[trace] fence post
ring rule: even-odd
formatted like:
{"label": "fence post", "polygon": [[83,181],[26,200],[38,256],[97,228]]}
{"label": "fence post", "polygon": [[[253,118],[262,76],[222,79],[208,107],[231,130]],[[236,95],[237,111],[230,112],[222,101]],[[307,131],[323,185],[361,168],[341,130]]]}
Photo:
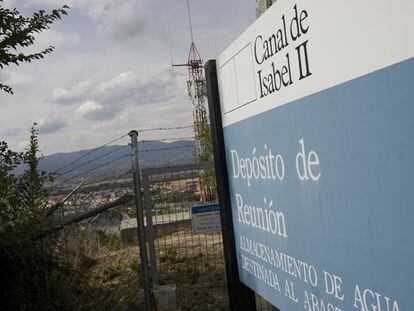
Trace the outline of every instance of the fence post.
{"label": "fence post", "polygon": [[45,237],[42,237],[41,240],[41,249],[43,262],[45,278],[46,293],[46,297],[50,298],[49,297],[49,273],[48,269],[49,265],[47,261],[48,259],[46,253],[46,248]]}
{"label": "fence post", "polygon": [[[66,230],[67,229],[63,228],[64,245],[65,253],[65,260],[67,264],[69,262],[68,253],[68,244]],[[64,208],[64,203],[60,204],[61,220],[63,224],[65,221]]]}
{"label": "fence post", "polygon": [[149,277],[148,264],[148,260],[146,243],[145,232],[144,217],[143,212],[141,194],[141,186],[139,166],[138,149],[138,131],[133,130],[128,134],[131,138],[132,164],[132,169],[134,184],[135,202],[136,208],[137,230],[139,245],[141,265],[144,284],[144,296],[146,308],[149,311],[153,311],[152,304],[152,288],[151,281]]}
{"label": "fence post", "polygon": [[146,228],[146,232],[148,235],[147,243],[148,241],[149,250],[150,268],[152,283],[154,285],[159,285],[158,279],[156,259],[155,244],[155,237],[152,216],[150,182],[148,178],[148,174],[145,173],[145,170],[143,170],[142,175],[143,188],[144,198],[144,204],[147,224]]}
{"label": "fence post", "polygon": [[223,241],[226,269],[228,287],[230,306],[231,310],[237,311],[248,310],[256,310],[255,300],[255,296],[254,292],[240,281],[237,266],[237,258],[231,207],[226,159],[223,132],[218,85],[216,64],[216,60],[209,60],[205,66],[208,100],[213,146],[217,184],[219,199]]}

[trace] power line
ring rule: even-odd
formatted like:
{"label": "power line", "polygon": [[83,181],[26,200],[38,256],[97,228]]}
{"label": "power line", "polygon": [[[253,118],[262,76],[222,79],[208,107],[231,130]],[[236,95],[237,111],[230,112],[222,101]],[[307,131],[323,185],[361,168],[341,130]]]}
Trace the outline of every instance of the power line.
{"label": "power line", "polygon": [[189,126],[169,127],[163,127],[155,128],[143,129],[137,131],[140,133],[142,132],[157,131],[176,130],[183,129],[193,128],[193,125],[189,125]]}
{"label": "power line", "polygon": [[[66,179],[51,187],[52,189],[74,179],[89,173],[98,169],[104,166],[106,166],[124,158],[131,156],[128,154],[129,155],[124,155],[110,161],[108,161],[100,165],[71,177]],[[161,148],[147,149],[141,150],[138,152],[142,153],[158,151],[163,151],[177,149],[182,149],[192,147],[194,147],[194,145],[189,145],[170,147]],[[71,170],[64,173],[62,174],[66,174],[73,171],[78,168],[82,166],[92,162],[96,160],[123,148],[127,147],[129,145],[125,145],[120,148],[117,148],[116,150],[109,152],[108,153],[97,158],[84,163],[76,167]],[[124,172],[117,177],[111,180],[117,180],[121,178],[132,171],[128,170]]]}
{"label": "power line", "polygon": [[[63,176],[68,174],[88,164],[92,163],[109,155],[123,149],[127,147],[129,147],[129,145],[125,145],[106,153],[96,158],[92,159],[77,166],[71,169],[60,174],[60,176]],[[194,145],[188,145],[172,147],[158,148],[153,149],[139,150],[140,153],[152,152],[157,151],[164,151],[178,149],[182,149],[192,147],[194,147]]]}
{"label": "power line", "polygon": [[[114,178],[109,180],[105,181],[104,182],[111,183],[120,179],[131,173],[131,170],[125,170],[127,171],[123,171],[121,174]],[[97,184],[102,184],[103,182],[101,181],[92,182],[94,181],[89,181],[87,182],[82,182],[83,188],[87,189],[89,187],[94,186]],[[54,185],[49,188],[53,190],[49,190],[51,191],[55,190],[52,188],[55,188],[61,184],[66,181],[66,180],[58,184]]]}
{"label": "power line", "polygon": [[[56,184],[51,187],[52,189],[65,183],[96,170],[102,167],[106,166],[129,156],[131,156],[128,154],[106,162],[93,168],[66,179]],[[95,152],[107,146],[112,143],[121,139],[127,136],[129,134],[125,134],[100,146],[90,151],[53,172],[56,173],[78,162],[82,159]],[[92,159],[80,164],[75,167],[63,172],[60,176],[66,175],[88,164],[92,163],[109,155],[125,148],[130,145],[125,145],[104,154],[96,158]],[[192,147],[194,147],[194,145],[187,144],[189,145],[171,147],[157,148],[151,149],[139,150],[140,153],[152,152],[157,151],[164,151],[176,149],[182,149]],[[156,140],[145,140],[139,141],[148,143],[155,142],[164,141],[181,140],[192,139],[195,137],[183,137],[167,138]],[[167,130],[189,128],[193,126],[181,126],[183,127],[167,128],[162,128],[144,129],[139,131],[143,131],[142,132],[146,131]],[[117,180],[128,173],[130,173],[130,169],[128,171],[115,178],[114,180]]]}
{"label": "power line", "polygon": [[180,137],[172,138],[168,138],[153,140],[142,140],[138,142],[144,143],[161,142],[166,141],[170,141],[185,140],[192,139],[193,141],[194,137],[192,136],[190,137]]}
{"label": "power line", "polygon": [[96,167],[82,173],[78,174],[74,176],[64,180],[57,184],[52,187],[55,187],[61,185],[67,182],[83,175],[87,174],[100,168],[104,166],[106,166],[113,163],[126,157],[128,157],[131,155],[127,154],[129,155],[124,155],[115,159],[112,160],[104,163]]}
{"label": "power line", "polygon": [[76,159],[54,171],[52,174],[55,174],[60,171],[76,163],[80,160],[97,151],[109,145],[110,144],[115,142],[127,136],[128,136],[128,134],[124,134],[117,138],[108,142],[103,145],[96,148],[90,151]]}
{"label": "power line", "polygon": [[185,145],[183,146],[169,147],[163,148],[149,149],[143,150],[139,150],[139,153],[149,152],[158,151],[163,151],[175,149],[182,149],[191,147],[195,147],[195,145]]}
{"label": "power line", "polygon": [[63,176],[71,172],[75,171],[75,170],[88,164],[92,163],[109,155],[125,148],[129,146],[130,145],[125,145],[106,153],[96,158],[92,159],[77,166],[71,169],[60,174],[60,176]]}
{"label": "power line", "polygon": [[[59,168],[52,172],[52,174],[55,174],[67,168],[99,150],[127,136],[128,136],[128,134],[124,134],[119,137],[108,142],[96,148],[91,150],[83,155],[63,166]],[[162,131],[173,130],[185,129],[190,128],[194,128],[192,127],[194,126],[191,125],[187,126],[171,127],[167,127],[151,128],[138,130],[138,132]],[[161,141],[177,140],[184,139],[192,139],[195,137],[185,137],[181,138],[170,138],[158,140]],[[65,174],[70,172],[74,170],[75,169],[68,171],[67,171],[61,174]],[[140,141],[143,142],[153,142],[150,140],[143,140],[145,141]],[[86,162],[90,163],[94,161],[89,162],[90,161]]]}

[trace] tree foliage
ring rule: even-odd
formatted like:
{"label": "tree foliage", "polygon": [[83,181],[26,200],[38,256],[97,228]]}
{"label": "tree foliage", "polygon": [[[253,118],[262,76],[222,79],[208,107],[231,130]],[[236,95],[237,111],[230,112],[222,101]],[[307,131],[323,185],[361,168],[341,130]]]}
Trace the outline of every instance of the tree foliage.
{"label": "tree foliage", "polygon": [[42,203],[47,197],[47,193],[44,187],[44,183],[49,180],[53,179],[53,176],[45,171],[40,171],[38,168],[40,157],[38,138],[38,131],[36,127],[36,123],[35,122],[31,129],[30,134],[29,144],[23,155],[23,162],[28,166],[24,173],[20,178],[20,192],[22,197],[20,202],[25,209],[30,209],[41,208]]}
{"label": "tree foliage", "polygon": [[[62,15],[67,15],[67,11],[69,7],[65,5],[58,9],[52,10],[49,14],[44,10],[40,10],[29,17],[23,16],[16,8],[12,9],[4,8],[2,4],[3,0],[0,0],[0,68],[3,69],[11,64],[18,65],[23,62],[29,62],[43,58],[54,50],[54,46],[50,46],[43,50],[33,53],[25,53],[24,49],[32,45],[35,41],[35,35],[45,30],[49,29],[51,24],[56,20],[61,19]],[[13,90],[10,86],[0,82],[0,89],[8,93],[13,94]]]}
{"label": "tree foliage", "polygon": [[[52,175],[38,169],[39,159],[38,133],[35,122],[31,129],[29,144],[25,151],[20,153],[10,150],[6,142],[0,142],[0,232],[9,231],[30,231],[32,233],[38,229],[42,222],[43,209],[44,209],[43,203],[47,197],[47,193],[44,188],[45,181],[54,179]],[[16,176],[14,170],[20,165],[24,165],[26,168],[23,174]]]}
{"label": "tree foliage", "polygon": [[[46,240],[35,240],[31,237],[53,225],[53,219],[44,217],[44,208],[43,204],[47,195],[43,185],[50,177],[47,173],[38,170],[39,158],[38,134],[35,123],[31,129],[29,142],[28,146],[24,152],[16,152],[11,150],[6,142],[0,140],[0,273],[1,277],[0,286],[0,310],[50,310],[63,309],[58,307],[66,297],[65,293],[59,292],[63,284],[69,280],[69,271],[67,266],[58,265],[53,256],[53,251],[56,239],[50,238]],[[14,172],[19,165],[24,165],[26,169],[23,174],[17,176]]]}
{"label": "tree foliage", "polygon": [[15,152],[9,149],[7,142],[3,141],[0,141],[0,229],[1,231],[1,226],[6,220],[5,215],[10,215],[13,211],[12,212],[13,206],[18,206],[18,193],[17,191],[18,179],[12,171],[21,163],[22,159],[22,153]]}
{"label": "tree foliage", "polygon": [[[201,122],[198,126],[198,136],[200,147],[194,154],[194,158],[196,163],[213,162],[214,160],[213,149],[213,145],[211,135],[211,130],[209,124],[206,122]],[[214,168],[200,171],[200,175],[201,183],[203,188],[202,195],[205,196],[202,201],[210,201],[214,200],[217,188]]]}

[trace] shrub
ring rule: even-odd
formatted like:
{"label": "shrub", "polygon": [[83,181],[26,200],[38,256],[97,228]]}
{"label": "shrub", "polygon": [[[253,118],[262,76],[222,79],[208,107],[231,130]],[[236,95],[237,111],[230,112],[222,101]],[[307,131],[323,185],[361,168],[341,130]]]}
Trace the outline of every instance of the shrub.
{"label": "shrub", "polygon": [[164,262],[168,261],[172,262],[176,261],[178,257],[178,253],[176,249],[169,249],[164,253],[160,254],[160,262]]}
{"label": "shrub", "polygon": [[121,249],[121,239],[118,235],[114,234],[109,234],[107,237],[106,245],[110,251],[116,251]]}
{"label": "shrub", "polygon": [[104,273],[105,273],[106,278],[105,281],[107,282],[112,280],[122,275],[122,274],[119,267],[110,267],[106,269]]}
{"label": "shrub", "polygon": [[138,276],[141,272],[141,264],[139,260],[137,259],[131,262],[129,266],[131,270],[138,274]]}

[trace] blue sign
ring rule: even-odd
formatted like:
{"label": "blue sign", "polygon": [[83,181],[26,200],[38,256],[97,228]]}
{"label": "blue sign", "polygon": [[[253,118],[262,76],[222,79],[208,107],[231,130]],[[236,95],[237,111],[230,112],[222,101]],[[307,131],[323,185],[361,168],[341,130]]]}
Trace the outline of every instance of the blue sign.
{"label": "blue sign", "polygon": [[195,214],[210,212],[214,212],[219,211],[219,205],[217,204],[208,204],[206,205],[201,205],[193,206],[192,209],[192,213]]}
{"label": "blue sign", "polygon": [[[282,0],[276,2],[269,11],[242,35],[217,61],[226,153],[239,273],[242,281],[282,311],[300,310],[317,311],[393,311],[412,310],[414,262],[414,192],[414,41],[403,34],[405,29],[413,29],[414,23],[405,11],[414,12],[414,3],[405,0],[397,7],[389,1],[337,2],[339,12],[322,0],[293,2]],[[370,19],[372,8],[376,8],[375,18]],[[392,37],[392,45],[381,39]]]}
{"label": "blue sign", "polygon": [[193,232],[198,233],[210,233],[221,232],[220,209],[218,204],[209,204],[205,205],[200,205],[192,207],[192,228]]}

